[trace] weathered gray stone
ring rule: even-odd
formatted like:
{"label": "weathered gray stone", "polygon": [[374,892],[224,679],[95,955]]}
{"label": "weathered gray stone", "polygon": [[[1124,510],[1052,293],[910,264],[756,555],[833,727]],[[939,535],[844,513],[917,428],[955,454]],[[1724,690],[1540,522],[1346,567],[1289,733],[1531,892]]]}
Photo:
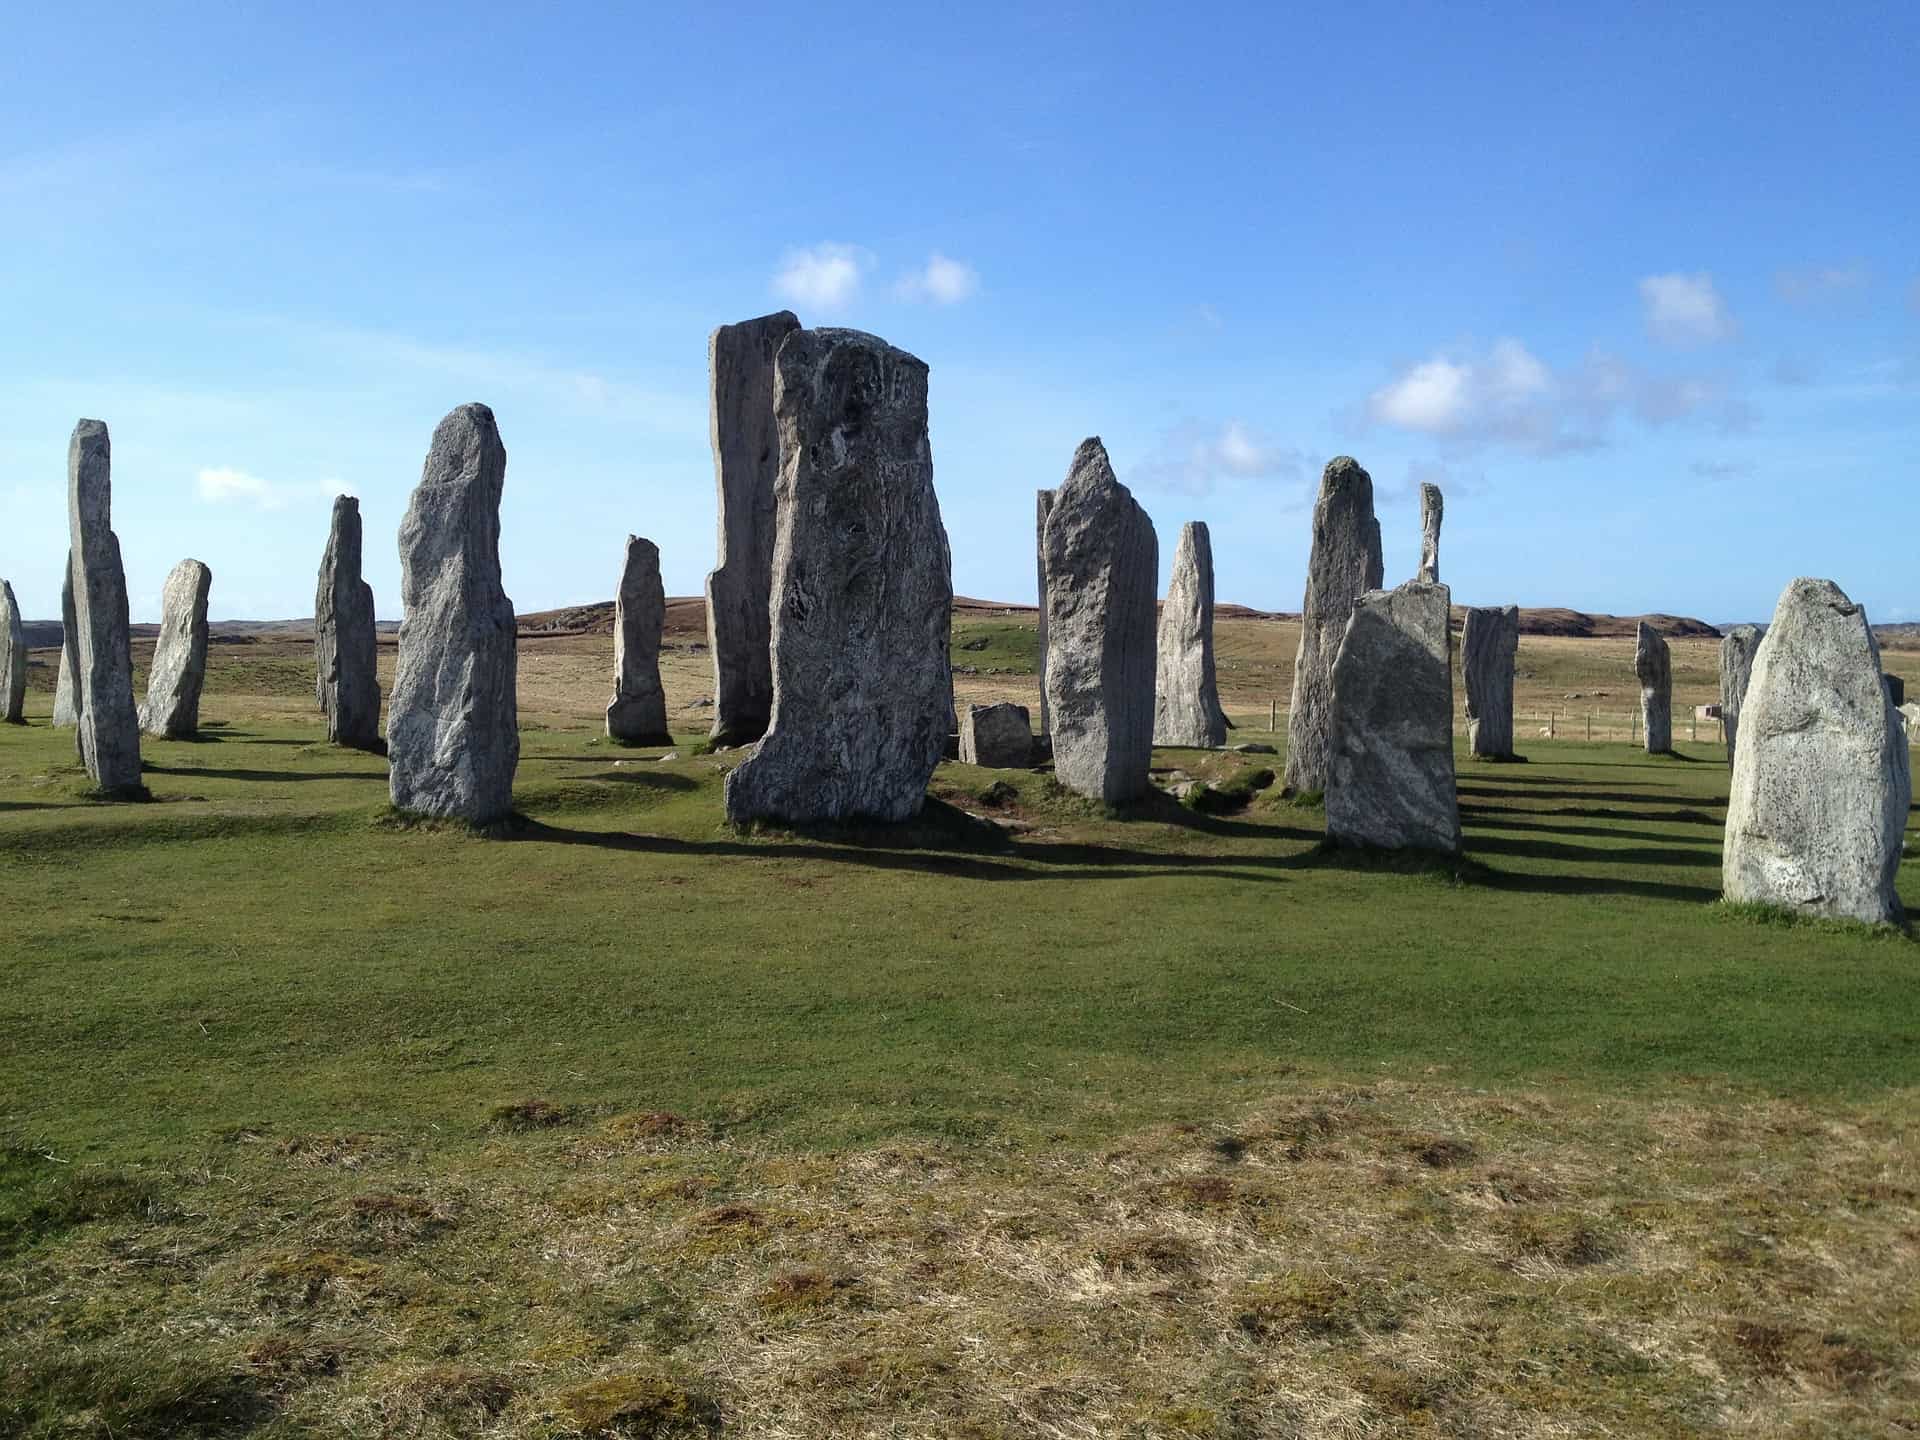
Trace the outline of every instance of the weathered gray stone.
{"label": "weathered gray stone", "polygon": [[782,343],[775,365],[774,400],[781,458],[772,575],[773,707],[767,733],[725,780],[726,814],[735,824],[761,818],[802,825],[858,817],[900,821],[918,812],[950,734],[951,684],[949,645],[952,595],[948,544],[934,487],[927,423],[928,369],[917,357],[857,330],[797,330]]}
{"label": "weathered gray stone", "polygon": [[1462,849],[1452,737],[1452,678],[1450,660],[1450,591],[1442,585],[1412,580],[1391,591],[1370,591],[1358,599],[1334,663],[1329,777],[1325,792],[1327,835],[1335,843],[1392,850],[1417,849],[1453,854]]}
{"label": "weathered gray stone", "polygon": [[1048,592],[1046,568],[1045,537],[1046,522],[1052,508],[1055,492],[1050,489],[1039,489],[1036,495],[1036,527],[1037,605],[1037,654],[1036,671],[1039,688],[1040,737],[1051,737],[1051,725],[1046,683],[1046,668],[1048,648]]}
{"label": "weathered gray stone", "polygon": [[615,691],[605,713],[606,735],[620,743],[640,745],[671,744],[658,662],[665,616],[665,601],[657,546],[649,540],[629,535],[615,604]]}
{"label": "weathered gray stone", "polygon": [[1465,614],[1461,647],[1469,753],[1477,756],[1504,759],[1513,757],[1513,695],[1520,615],[1516,606],[1469,608]]}
{"label": "weathered gray stone", "polygon": [[1439,487],[1429,482],[1422,482],[1420,489],[1422,533],[1420,566],[1417,579],[1437,584],[1440,580],[1438,555],[1444,508],[1443,494]]}
{"label": "weathered gray stone", "polygon": [[512,603],[502,589],[499,555],[499,512],[507,458],[492,411],[482,404],[463,404],[439,423],[399,533],[403,614],[388,722],[391,800],[401,810],[486,824],[511,814],[513,779],[518,760],[516,623]]}
{"label": "weathered gray stone", "polygon": [[1920,702],[1909,701],[1898,708],[1904,725],[1909,745],[1920,744]]}
{"label": "weathered gray stone", "polygon": [[197,734],[200,699],[205,678],[208,640],[208,600],[212,578],[211,569],[198,560],[184,559],[171,571],[163,585],[161,619],[150,669],[147,697],[140,711],[141,728],[148,734],[163,738],[187,738]]}
{"label": "weathered gray stone", "polygon": [[1228,724],[1218,698],[1213,637],[1214,577],[1209,530],[1203,521],[1184,524],[1175,552],[1168,594],[1160,613],[1156,646],[1156,702],[1153,739],[1156,746],[1217,748],[1225,743]]}
{"label": "weathered gray stone", "polygon": [[139,718],[133,692],[128,599],[119,543],[111,527],[111,453],[107,426],[98,420],[83,419],[74,427],[69,453],[70,570],[75,622],[75,674],[79,755],[95,786],[108,793],[131,793],[142,789]]}
{"label": "weathered gray stone", "polygon": [[318,574],[315,607],[316,701],[326,717],[330,742],[371,751],[380,749],[379,724],[381,697],[377,676],[377,641],[374,598],[370,585],[362,579],[362,526],[358,498],[341,494],[334,499],[328,541]]}
{"label": "weathered gray stone", "polygon": [[1004,702],[986,706],[969,705],[960,718],[959,760],[963,763],[991,768],[1025,768],[1032,762],[1033,740],[1029,710],[1023,706]]}
{"label": "weathered gray stone", "polygon": [[1056,490],[1044,537],[1048,619],[1047,691],[1056,779],[1074,792],[1110,805],[1134,799],[1148,791],[1153,736],[1156,629],[1157,540],[1149,517],[1115,476],[1102,442],[1093,436],[1079,445],[1064,483]]}
{"label": "weathered gray stone", "polygon": [[1720,707],[1728,765],[1732,765],[1736,754],[1738,725],[1761,635],[1759,628],[1752,625],[1739,625],[1731,628],[1723,637],[1719,655]]}
{"label": "weathered gray stone", "polygon": [[1790,583],[1758,648],[1740,715],[1723,850],[1723,887],[1727,899],[1782,906],[1811,915],[1898,924],[1904,918],[1896,884],[1911,799],[1908,746],[1883,684],[1879,652],[1864,612],[1830,581],[1802,578]]}
{"label": "weathered gray stone", "polygon": [[718,745],[741,745],[757,739],[767,730],[773,701],[770,606],[776,526],[775,483],[783,462],[774,411],[775,361],[783,341],[802,326],[794,314],[784,311],[715,329],[709,340],[710,422],[718,504],[718,567],[708,575],[706,590],[710,650],[715,670],[715,708],[710,738]]}
{"label": "weathered gray stone", "polygon": [[[76,650],[78,629],[72,591],[72,555],[69,551],[62,581],[62,644],[52,717],[54,726],[77,726],[79,715],[78,667]],[[79,742],[77,732],[75,742],[78,754]]]}
{"label": "weathered gray stone", "polygon": [[1671,664],[1669,644],[1645,621],[1640,621],[1637,628],[1634,664],[1640,687],[1645,751],[1651,754],[1671,754]]}
{"label": "weathered gray stone", "polygon": [[28,653],[16,598],[9,582],[0,579],[0,721],[24,724],[24,700],[27,676]]}
{"label": "weathered gray stone", "polygon": [[1333,693],[1332,668],[1360,594],[1380,589],[1384,576],[1379,523],[1374,515],[1372,482],[1368,473],[1353,459],[1342,455],[1330,461],[1323,471],[1313,517],[1312,542],[1289,717],[1284,787],[1297,793],[1324,791],[1328,783],[1328,750]]}

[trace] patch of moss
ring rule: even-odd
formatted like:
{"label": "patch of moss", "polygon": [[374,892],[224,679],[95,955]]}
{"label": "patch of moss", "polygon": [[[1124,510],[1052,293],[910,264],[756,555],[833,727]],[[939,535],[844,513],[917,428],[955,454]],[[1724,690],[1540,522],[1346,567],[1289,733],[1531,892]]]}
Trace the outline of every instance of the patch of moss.
{"label": "patch of moss", "polygon": [[718,1433],[722,1420],[720,1408],[714,1400],[664,1375],[639,1372],[605,1376],[559,1393],[554,1406],[585,1435],[629,1437],[633,1440]]}

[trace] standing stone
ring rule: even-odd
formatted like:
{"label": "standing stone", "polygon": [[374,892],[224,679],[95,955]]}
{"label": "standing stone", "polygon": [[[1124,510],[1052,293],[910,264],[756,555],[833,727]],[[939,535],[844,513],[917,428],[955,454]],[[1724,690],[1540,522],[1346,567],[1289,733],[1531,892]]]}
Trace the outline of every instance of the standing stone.
{"label": "standing stone", "polygon": [[1739,625],[1731,628],[1723,638],[1719,656],[1720,704],[1728,765],[1733,765],[1736,753],[1739,720],[1761,634],[1757,626]]}
{"label": "standing stone", "polygon": [[147,699],[140,712],[141,729],[156,737],[178,739],[197,735],[200,700],[205,678],[208,641],[208,600],[212,576],[209,566],[189,558],[176,565],[163,584],[161,622],[150,669]]}
{"label": "standing stone", "polygon": [[1420,487],[1422,532],[1421,555],[1418,579],[1437,584],[1440,580],[1438,554],[1444,507],[1443,495],[1438,485],[1423,481]]}
{"label": "standing stone", "polygon": [[1884,680],[1891,703],[1898,709],[1906,703],[1905,681],[1903,677],[1889,673],[1884,676]]}
{"label": "standing stone", "polygon": [[1723,887],[1727,899],[1782,906],[1809,915],[1892,923],[1904,919],[1896,884],[1911,799],[1908,746],[1883,684],[1879,652],[1863,611],[1830,581],[1802,578],[1790,583],[1758,648],[1740,715],[1723,851]]}
{"label": "standing stone", "polygon": [[362,579],[362,524],[357,497],[341,495],[334,498],[329,535],[318,575],[315,608],[316,700],[327,719],[328,739],[338,745],[378,751],[381,694],[377,677],[377,641],[374,598],[370,585]]}
{"label": "standing stone", "polygon": [[709,574],[706,586],[709,644],[715,672],[715,707],[711,738],[718,745],[740,745],[758,739],[768,728],[773,696],[770,607],[776,526],[775,485],[783,463],[774,411],[775,360],[784,340],[802,327],[794,313],[784,311],[713,330],[709,343],[710,423],[718,502],[718,567]]}
{"label": "standing stone", "polygon": [[959,759],[962,763],[990,768],[1025,768],[1031,763],[1033,743],[1029,710],[1024,706],[1004,702],[986,706],[970,705],[960,718]]}
{"label": "standing stone", "polygon": [[672,744],[658,662],[665,616],[665,601],[657,546],[649,540],[631,535],[626,540],[623,569],[615,602],[615,691],[605,713],[606,735],[620,743],[636,745]]}
{"label": "standing stone", "polygon": [[24,699],[27,675],[28,654],[16,598],[9,582],[0,579],[0,722],[24,723]]}
{"label": "standing stone", "polygon": [[725,780],[726,814],[735,823],[763,818],[796,825],[860,817],[893,821],[916,815],[951,732],[950,624],[952,596],[948,542],[935,492],[928,432],[928,369],[924,362],[868,333],[830,328],[791,333],[777,354],[773,394],[781,457],[772,574],[773,703],[768,732]]}
{"label": "standing stone", "polygon": [[1040,736],[1051,736],[1050,710],[1047,695],[1046,676],[1048,645],[1048,593],[1045,545],[1046,524],[1054,502],[1055,490],[1039,489],[1036,496],[1036,520],[1037,610],[1037,652],[1036,671],[1039,687]]}
{"label": "standing stone", "polygon": [[1093,436],[1079,445],[1064,483],[1057,489],[1045,533],[1049,651],[1045,681],[1052,729],[1056,779],[1075,793],[1112,805],[1135,799],[1148,790],[1153,737],[1156,628],[1157,539],[1149,517],[1115,476],[1101,440]]}
{"label": "standing stone", "polygon": [[1671,727],[1671,664],[1669,644],[1646,622],[1640,621],[1637,630],[1634,663],[1640,686],[1645,749],[1648,754],[1669,754],[1672,750]]}
{"label": "standing stone", "polygon": [[1324,791],[1328,783],[1328,749],[1333,692],[1332,667],[1360,594],[1380,589],[1384,575],[1379,524],[1374,514],[1372,481],[1368,473],[1352,458],[1340,455],[1325,466],[1314,511],[1312,542],[1290,709],[1284,786],[1295,793]]}
{"label": "standing stone", "polygon": [[1469,754],[1502,760],[1513,757],[1513,697],[1519,626],[1518,606],[1469,608],[1465,614],[1462,636],[1462,659]]}
{"label": "standing stone", "polygon": [[94,785],[105,793],[130,793],[142,789],[138,715],[133,692],[128,599],[119,543],[111,527],[110,439],[105,423],[85,418],[75,426],[69,449],[70,572],[75,623],[75,671],[79,753]]}
{"label": "standing stone", "polygon": [[[77,623],[74,607],[71,576],[72,556],[70,551],[63,571],[62,590],[62,644],[52,719],[54,726],[78,726],[79,712],[77,653]],[[76,732],[76,753],[80,747]]]}
{"label": "standing stone", "polygon": [[1214,580],[1209,530],[1204,521],[1184,524],[1176,549],[1167,599],[1161,609],[1156,646],[1157,664],[1154,745],[1211,748],[1225,744],[1227,721],[1218,699],[1213,638]]}
{"label": "standing stone", "polygon": [[1370,591],[1359,598],[1334,662],[1329,771],[1325,795],[1328,838],[1340,844],[1393,850],[1418,849],[1454,854],[1462,849],[1452,737],[1452,679],[1450,659],[1450,591],[1442,585],[1413,580],[1391,591]]}
{"label": "standing stone", "polygon": [[511,814],[513,778],[518,759],[516,622],[512,603],[502,589],[499,555],[499,512],[507,458],[492,411],[482,404],[463,404],[439,423],[399,533],[403,614],[388,722],[391,800],[398,809],[486,825]]}

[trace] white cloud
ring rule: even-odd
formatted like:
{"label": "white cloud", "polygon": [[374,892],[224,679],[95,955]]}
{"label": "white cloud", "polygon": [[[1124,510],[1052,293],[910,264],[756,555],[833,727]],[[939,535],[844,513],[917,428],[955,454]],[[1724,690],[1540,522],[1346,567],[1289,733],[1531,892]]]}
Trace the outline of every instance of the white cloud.
{"label": "white cloud", "polygon": [[1190,420],[1167,432],[1152,456],[1129,473],[1131,482],[1150,490],[1197,495],[1209,493],[1222,481],[1303,480],[1307,473],[1307,459],[1303,452],[1255,431],[1239,420],[1229,420],[1215,427]]}
{"label": "white cloud", "polygon": [[1655,340],[1682,348],[1728,340],[1738,334],[1738,326],[1706,271],[1690,275],[1678,273],[1645,277],[1639,283],[1647,330]]}
{"label": "white cloud", "polygon": [[196,477],[196,492],[200,500],[209,503],[245,503],[264,510],[277,510],[302,500],[329,499],[341,493],[355,493],[342,481],[335,477],[311,483],[275,483],[233,467],[201,468]]}
{"label": "white cloud", "polygon": [[956,304],[972,297],[979,290],[979,276],[975,268],[966,262],[954,260],[938,252],[933,252],[922,269],[902,276],[895,286],[896,297],[904,300],[928,302],[941,305]]}
{"label": "white cloud", "polygon": [[808,310],[831,312],[843,309],[857,296],[865,271],[870,267],[871,257],[858,247],[827,242],[808,249],[789,250],[783,257],[773,279],[773,289],[782,297]]}
{"label": "white cloud", "polygon": [[1869,282],[1870,272],[1864,263],[1858,261],[1842,266],[1809,266],[1779,269],[1774,275],[1775,292],[1789,303],[1806,304],[1843,292],[1859,289]]}
{"label": "white cloud", "polygon": [[1375,391],[1368,402],[1369,413],[1376,419],[1398,427],[1443,434],[1460,426],[1472,405],[1473,371],[1467,366],[1438,358],[1418,364],[1387,386]]}

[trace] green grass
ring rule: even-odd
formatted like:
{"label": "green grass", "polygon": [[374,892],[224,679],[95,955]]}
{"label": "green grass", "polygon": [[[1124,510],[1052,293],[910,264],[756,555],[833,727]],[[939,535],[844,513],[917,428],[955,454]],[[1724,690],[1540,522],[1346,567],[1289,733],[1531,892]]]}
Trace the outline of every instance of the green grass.
{"label": "green grass", "polygon": [[1031,676],[1037,672],[1038,636],[1033,620],[1022,621],[994,621],[962,620],[953,624],[950,637],[950,653],[954,666],[973,666],[983,673],[993,672]]}

